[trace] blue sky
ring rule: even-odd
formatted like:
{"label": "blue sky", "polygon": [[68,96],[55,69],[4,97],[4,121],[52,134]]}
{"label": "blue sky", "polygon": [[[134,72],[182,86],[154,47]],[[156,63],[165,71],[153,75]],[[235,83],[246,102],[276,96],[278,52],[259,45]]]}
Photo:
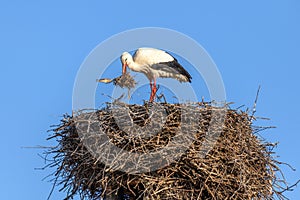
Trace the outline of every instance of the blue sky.
{"label": "blue sky", "polygon": [[[85,58],[94,47],[110,36],[129,29],[150,26],[169,28],[179,31],[193,38],[205,48],[217,65],[224,81],[228,101],[234,101],[236,106],[252,107],[258,85],[262,86],[257,107],[257,116],[270,117],[271,121],[258,121],[257,124],[270,125],[278,127],[260,134],[268,140],[274,142],[280,141],[276,151],[280,161],[287,162],[298,170],[294,172],[284,166],[282,168],[289,183],[293,183],[300,178],[299,141],[300,141],[299,128],[300,121],[298,101],[300,97],[299,86],[300,62],[299,58],[300,46],[300,2],[295,0],[237,1],[185,1],[179,2],[154,0],[145,2],[141,1],[45,1],[2,1],[0,3],[0,50],[1,60],[0,75],[2,140],[0,173],[2,180],[0,184],[2,199],[30,199],[35,200],[46,199],[51,188],[51,183],[42,180],[50,171],[41,171],[33,169],[45,165],[37,155],[42,150],[22,148],[39,145],[50,146],[56,144],[45,140],[50,125],[57,124],[63,113],[72,111],[72,90],[77,71]],[[293,191],[285,194],[292,199],[300,199],[300,185]],[[55,190],[51,199],[62,199],[64,195]]]}

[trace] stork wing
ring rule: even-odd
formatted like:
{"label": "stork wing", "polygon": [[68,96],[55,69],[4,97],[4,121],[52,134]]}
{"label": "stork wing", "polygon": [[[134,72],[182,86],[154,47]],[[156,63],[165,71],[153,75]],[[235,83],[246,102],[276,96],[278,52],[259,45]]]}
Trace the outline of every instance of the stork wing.
{"label": "stork wing", "polygon": [[166,76],[164,77],[176,77],[176,73],[178,76],[179,74],[182,75],[186,78],[188,82],[191,82],[192,77],[191,76],[182,66],[182,65],[179,64],[176,59],[170,62],[163,62],[156,64],[155,64],[150,67],[152,68],[159,71],[165,72]]}
{"label": "stork wing", "polygon": [[155,64],[162,62],[169,62],[177,59],[175,59],[175,58],[168,53],[164,51],[159,49],[149,48],[139,48],[135,53],[133,56],[134,61],[138,63],[146,63],[150,65]]}

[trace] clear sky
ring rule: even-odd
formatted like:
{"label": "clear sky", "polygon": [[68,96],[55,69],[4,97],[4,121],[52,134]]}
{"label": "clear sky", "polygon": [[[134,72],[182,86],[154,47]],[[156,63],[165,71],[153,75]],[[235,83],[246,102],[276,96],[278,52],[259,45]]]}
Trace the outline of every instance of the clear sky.
{"label": "clear sky", "polygon": [[[128,29],[150,26],[169,28],[179,31],[193,38],[205,48],[218,66],[226,88],[227,100],[235,102],[236,106],[252,107],[258,85],[262,86],[257,107],[257,115],[271,118],[270,122],[258,121],[257,124],[277,126],[277,128],[260,133],[270,142],[280,142],[276,151],[279,160],[290,164],[297,169],[296,173],[284,166],[282,168],[289,183],[293,183],[300,178],[299,141],[300,141],[299,128],[300,121],[298,101],[300,97],[299,87],[300,59],[300,4],[298,0],[234,1],[160,1],[156,0],[148,1],[32,1],[2,0],[0,4],[0,76],[1,106],[2,143],[0,149],[2,161],[0,165],[1,181],[0,185],[1,199],[26,199],[37,200],[46,199],[51,189],[51,183],[41,180],[52,171],[40,171],[33,168],[43,167],[44,163],[37,155],[43,150],[22,148],[39,145],[50,146],[56,144],[45,140],[50,125],[57,124],[63,113],[72,111],[72,92],[77,70],[90,51],[98,44],[112,35]],[[300,184],[293,192],[285,193],[292,199],[300,199]],[[62,199],[65,195],[55,190],[51,199]]]}

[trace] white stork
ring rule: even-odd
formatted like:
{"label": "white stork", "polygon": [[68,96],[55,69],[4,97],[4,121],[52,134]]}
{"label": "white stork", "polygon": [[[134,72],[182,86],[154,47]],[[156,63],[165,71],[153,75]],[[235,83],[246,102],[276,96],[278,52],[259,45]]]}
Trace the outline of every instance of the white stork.
{"label": "white stork", "polygon": [[156,79],[160,77],[165,78],[172,78],[176,79],[181,82],[191,82],[192,76],[178,63],[177,59],[172,56],[166,52],[162,50],[151,48],[140,48],[136,50],[136,51],[132,57],[128,52],[124,52],[120,57],[122,64],[122,73],[125,74],[126,72],[127,66],[132,70],[136,72],[140,72],[146,75],[150,82],[151,93],[149,102],[152,102],[154,100],[157,89],[156,84]]}

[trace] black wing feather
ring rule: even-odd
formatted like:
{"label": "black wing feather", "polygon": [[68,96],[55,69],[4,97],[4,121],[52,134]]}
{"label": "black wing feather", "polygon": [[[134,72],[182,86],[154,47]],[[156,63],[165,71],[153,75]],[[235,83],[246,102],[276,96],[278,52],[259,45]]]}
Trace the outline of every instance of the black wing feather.
{"label": "black wing feather", "polygon": [[160,64],[166,64],[177,71],[181,74],[185,76],[186,78],[187,76],[188,81],[191,82],[192,77],[184,68],[177,60],[174,56],[173,56],[168,52],[166,51],[164,52],[171,56],[174,60],[170,62],[163,62]]}
{"label": "black wing feather", "polygon": [[192,78],[191,76],[183,67],[180,63],[178,63],[177,59],[173,57],[174,59],[173,61],[167,62],[162,62],[157,64],[160,64],[167,65],[179,73],[183,75],[187,78],[190,83]]}

